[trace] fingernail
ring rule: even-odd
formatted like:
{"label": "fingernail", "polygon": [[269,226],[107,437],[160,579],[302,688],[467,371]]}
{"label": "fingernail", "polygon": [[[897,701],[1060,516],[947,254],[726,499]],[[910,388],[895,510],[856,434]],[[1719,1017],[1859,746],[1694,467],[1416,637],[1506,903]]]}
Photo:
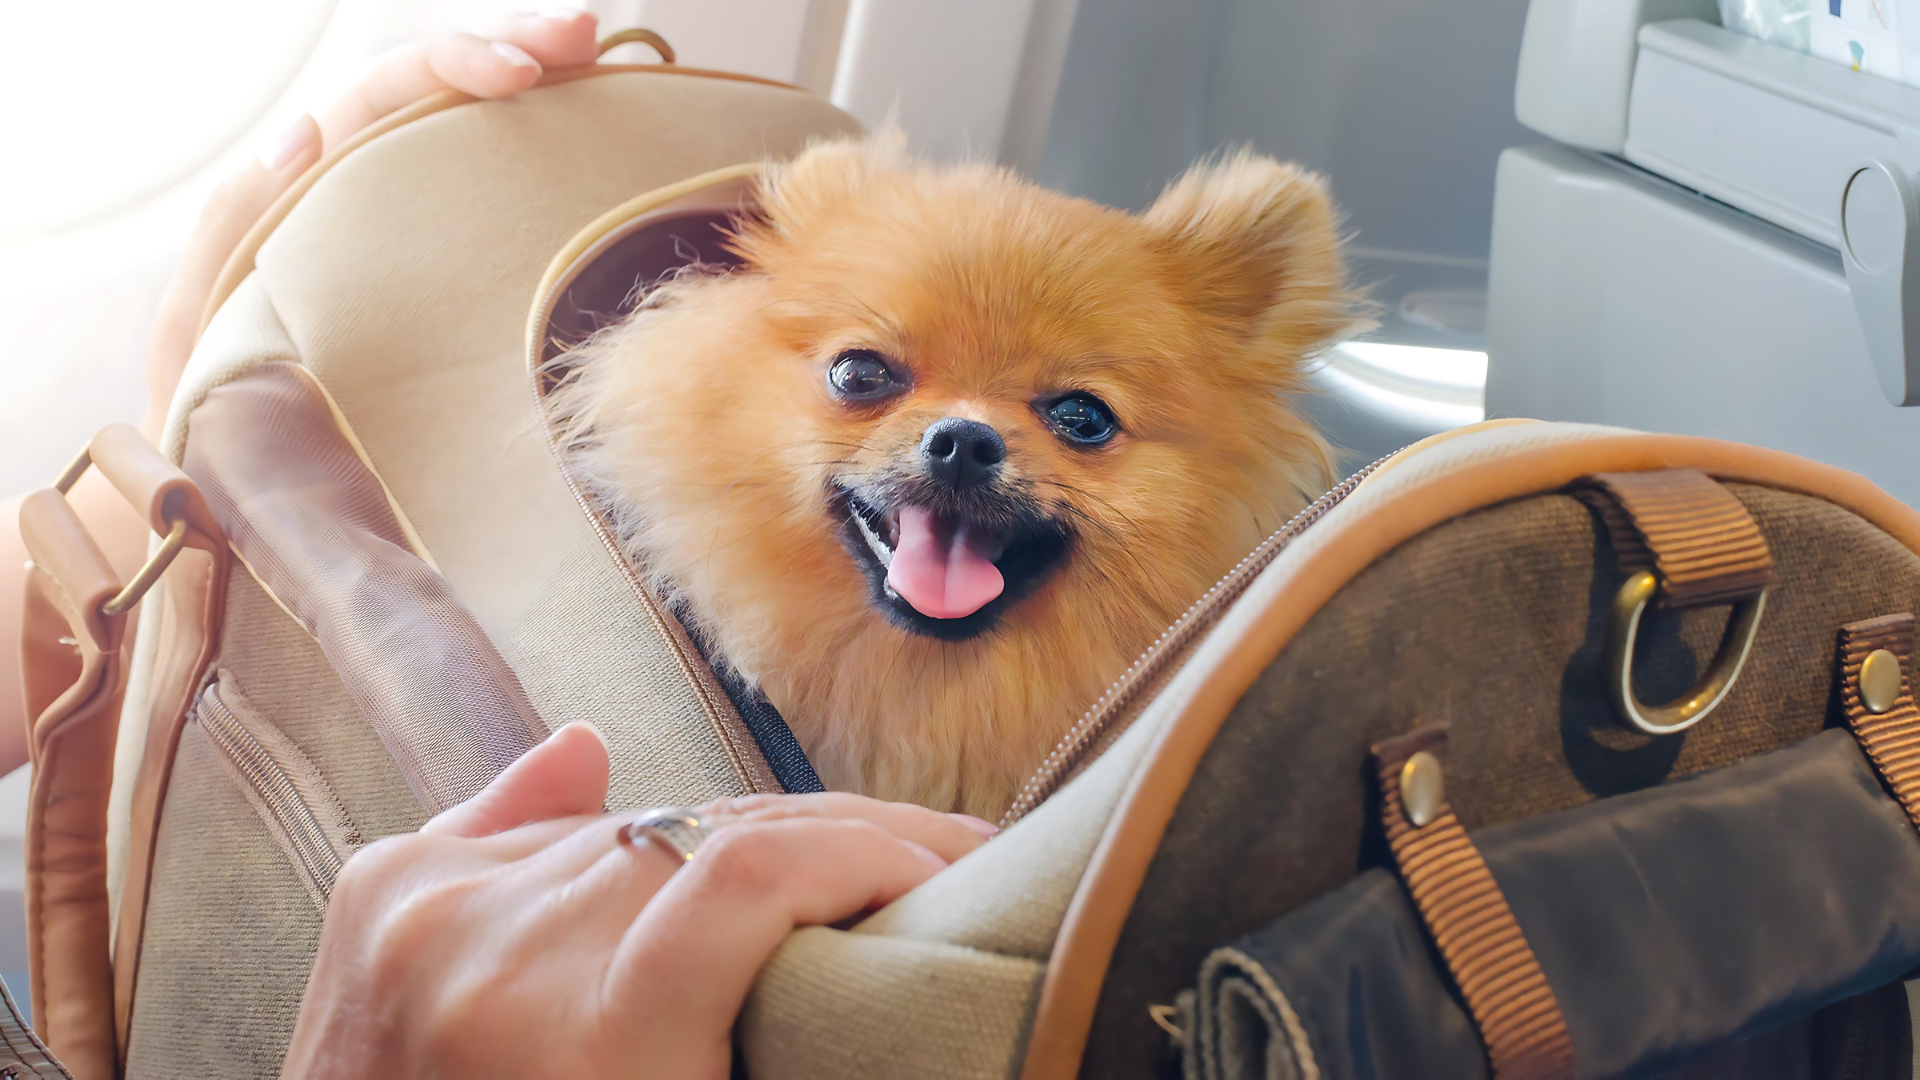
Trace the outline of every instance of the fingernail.
{"label": "fingernail", "polygon": [[276,144],[271,144],[269,149],[261,154],[259,160],[262,167],[270,172],[278,172],[301,154],[311,142],[317,129],[310,117],[302,113]]}
{"label": "fingernail", "polygon": [[954,813],[949,815],[984,838],[991,838],[999,832],[998,827],[987,821],[970,815]]}
{"label": "fingernail", "polygon": [[575,721],[564,726],[561,730],[565,730],[569,727],[580,727],[591,733],[604,746],[608,745],[605,735],[600,731],[596,725],[586,721]]}
{"label": "fingernail", "polygon": [[490,45],[492,50],[515,66],[536,69],[540,67],[539,63],[531,56],[519,47],[506,42],[495,42]]}

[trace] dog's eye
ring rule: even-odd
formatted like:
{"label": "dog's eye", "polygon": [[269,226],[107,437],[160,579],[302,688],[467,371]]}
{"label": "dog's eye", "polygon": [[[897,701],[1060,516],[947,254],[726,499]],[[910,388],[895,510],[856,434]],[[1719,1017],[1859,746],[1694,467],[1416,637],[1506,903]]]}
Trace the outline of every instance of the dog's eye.
{"label": "dog's eye", "polygon": [[1106,405],[1090,394],[1071,394],[1055,402],[1047,408],[1046,415],[1061,435],[1072,441],[1089,444],[1105,443],[1118,429],[1118,423]]}
{"label": "dog's eye", "polygon": [[875,352],[862,349],[845,351],[835,358],[828,372],[829,384],[843,397],[855,400],[871,400],[890,394],[896,387],[894,374],[885,361]]}

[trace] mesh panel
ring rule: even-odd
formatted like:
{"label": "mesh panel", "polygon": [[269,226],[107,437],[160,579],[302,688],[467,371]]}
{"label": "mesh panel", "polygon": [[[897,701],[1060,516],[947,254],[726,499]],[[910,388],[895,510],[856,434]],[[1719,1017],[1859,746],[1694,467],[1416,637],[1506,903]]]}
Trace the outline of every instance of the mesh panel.
{"label": "mesh panel", "polygon": [[313,639],[269,598],[237,560],[230,577],[219,667],[230,672],[245,690],[249,704],[298,747],[326,778],[367,840],[415,830],[426,820],[426,810],[410,792],[396,764],[359,711],[346,688]]}
{"label": "mesh panel", "polygon": [[422,803],[433,813],[462,802],[548,733],[516,678],[470,613],[454,598],[445,580],[415,552],[378,479],[342,433],[323,394],[299,366],[282,362],[262,365],[211,392],[191,416],[192,433],[184,464],[253,574],[314,638]]}

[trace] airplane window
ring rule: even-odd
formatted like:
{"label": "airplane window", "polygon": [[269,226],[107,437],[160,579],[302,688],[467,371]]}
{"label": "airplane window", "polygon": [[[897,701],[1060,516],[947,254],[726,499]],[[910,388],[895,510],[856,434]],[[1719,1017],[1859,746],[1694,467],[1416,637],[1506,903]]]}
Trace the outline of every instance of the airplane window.
{"label": "airplane window", "polygon": [[1341,345],[1324,356],[1315,378],[1326,389],[1410,431],[1436,432],[1483,420],[1487,357],[1482,351],[1414,346],[1374,342],[1352,342]]}
{"label": "airplane window", "polygon": [[142,0],[102,0],[86,5],[84,18],[74,5],[44,4],[9,8],[9,39],[38,46],[14,49],[0,72],[0,100],[36,102],[36,107],[0,109],[0,145],[7,146],[11,167],[0,171],[0,242],[40,237],[125,210],[183,181],[235,144],[278,102],[314,49],[336,6],[336,0],[204,0],[190,5],[156,4]]}

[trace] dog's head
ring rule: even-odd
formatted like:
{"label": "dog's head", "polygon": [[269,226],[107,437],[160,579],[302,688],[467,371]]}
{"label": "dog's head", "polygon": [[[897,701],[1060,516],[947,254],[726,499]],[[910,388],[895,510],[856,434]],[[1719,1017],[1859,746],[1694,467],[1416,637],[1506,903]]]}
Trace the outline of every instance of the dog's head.
{"label": "dog's head", "polygon": [[908,160],[895,138],[817,146],[765,179],[756,216],[740,223],[731,244],[742,264],[725,275],[683,275],[606,338],[575,411],[595,430],[594,471],[639,516],[642,548],[709,620],[746,626],[786,623],[789,635],[843,633],[853,613],[926,638],[962,642],[1036,622],[1128,638],[1180,608],[1330,480],[1326,446],[1288,399],[1304,387],[1304,361],[1351,323],[1332,210],[1317,177],[1246,152],[1195,167],[1137,216],[1056,194],[988,165],[936,167]]}

